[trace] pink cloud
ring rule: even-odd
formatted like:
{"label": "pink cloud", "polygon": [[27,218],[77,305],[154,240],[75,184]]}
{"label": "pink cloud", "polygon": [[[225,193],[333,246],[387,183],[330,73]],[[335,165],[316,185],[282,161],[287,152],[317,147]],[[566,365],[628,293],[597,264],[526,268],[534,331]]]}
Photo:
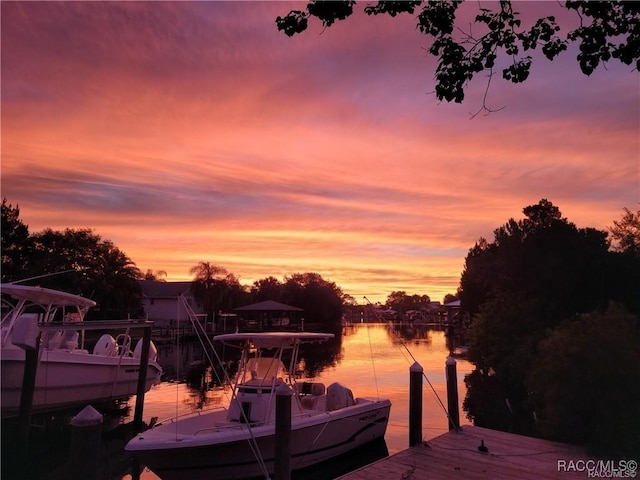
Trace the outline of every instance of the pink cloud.
{"label": "pink cloud", "polygon": [[613,65],[586,79],[568,54],[552,64],[539,58],[529,81],[518,86],[496,81],[490,91],[491,104],[507,108],[489,116],[469,120],[469,113],[480,105],[485,81],[474,81],[464,105],[439,104],[433,95],[433,60],[424,56],[425,39],[415,29],[412,17],[368,19],[361,15],[322,32],[317,27],[291,40],[275,29],[274,18],[293,8],[291,3],[176,2],[44,3],[2,3],[3,193],[13,203],[19,203],[29,228],[91,227],[123,249],[141,268],[165,269],[173,280],[189,278],[188,269],[200,260],[217,262],[245,280],[316,270],[349,291],[374,292],[383,299],[392,289],[428,294],[436,299],[455,291],[468,247],[511,217],[520,218],[523,207],[548,197],[576,224],[604,229],[638,201],[638,105],[637,74]]}

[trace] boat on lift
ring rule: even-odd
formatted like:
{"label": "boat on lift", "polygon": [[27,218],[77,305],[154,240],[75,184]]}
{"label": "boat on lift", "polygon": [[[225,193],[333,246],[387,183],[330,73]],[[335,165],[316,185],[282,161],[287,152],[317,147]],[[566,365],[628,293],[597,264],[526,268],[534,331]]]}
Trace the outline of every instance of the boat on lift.
{"label": "boat on lift", "polygon": [[318,464],[384,437],[392,403],[387,399],[355,397],[350,389],[338,383],[328,385],[318,382],[296,382],[293,374],[296,370],[299,348],[305,344],[319,344],[333,338],[333,334],[303,332],[265,332],[261,333],[240,333],[217,335],[213,340],[242,350],[237,376],[233,384],[229,407],[191,414],[160,423],[133,438],[124,448],[163,480],[185,479],[232,479],[261,477],[266,478],[273,473],[275,464],[275,438],[276,395],[289,394],[291,399],[291,421],[290,464],[292,471]]}
{"label": "boat on lift", "polygon": [[[61,291],[33,286],[10,284],[1,284],[0,289],[2,297],[2,314],[0,326],[1,410],[3,418],[17,416],[20,408],[26,356],[25,350],[38,350],[35,386],[31,409],[33,413],[56,410],[126,398],[137,393],[137,389],[142,349],[142,338],[133,349],[130,335],[126,332],[114,338],[108,334],[102,335],[90,352],[84,348],[84,330],[95,327],[99,323],[106,329],[118,322],[84,322],[84,317],[88,310],[97,304],[92,300]],[[151,342],[147,370],[145,392],[160,381],[162,369],[156,360],[158,352]]]}

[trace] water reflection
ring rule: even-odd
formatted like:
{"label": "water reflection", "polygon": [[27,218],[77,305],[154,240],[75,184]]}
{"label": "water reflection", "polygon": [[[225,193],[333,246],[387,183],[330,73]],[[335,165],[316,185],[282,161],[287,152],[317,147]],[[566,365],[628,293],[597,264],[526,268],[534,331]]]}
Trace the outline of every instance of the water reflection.
{"label": "water reflection", "polygon": [[343,475],[388,456],[389,454],[387,446],[383,438],[361,446],[349,452],[315,466],[292,472],[292,480],[323,480],[332,479]]}
{"label": "water reflection", "polygon": [[[185,382],[196,389],[200,389],[204,384],[219,385],[225,381],[225,371],[231,379],[235,375],[241,350],[214,342],[215,354],[209,351],[209,345],[204,349],[200,343],[193,341],[189,341],[178,344],[164,344],[158,345],[158,361],[163,367],[164,371],[163,380]],[[338,335],[334,338],[318,345],[301,345],[299,352],[299,370],[296,377],[312,378],[325,369],[334,366],[342,360],[342,337]],[[223,362],[224,368],[216,361],[218,358]],[[289,358],[284,357],[287,366]]]}
{"label": "water reflection", "polygon": [[[455,345],[448,342],[443,329],[429,325],[355,323],[344,327],[343,336],[321,345],[311,345],[301,351],[296,377],[302,380],[320,381],[328,384],[335,381],[345,384],[358,396],[390,398],[393,404],[386,439],[389,452],[394,453],[408,447],[408,404],[409,368],[414,361],[419,361],[429,382],[424,382],[423,403],[423,432],[426,440],[448,431],[447,418],[440,403],[446,404],[445,360]],[[146,393],[144,421],[157,416],[160,420],[212,406],[227,406],[230,400],[230,390],[220,385],[221,372],[212,370],[201,346],[194,342],[186,342],[179,345],[160,345],[158,359],[170,378]],[[472,365],[464,359],[457,358],[459,399],[465,398],[464,375],[472,371]],[[229,370],[235,368],[238,351],[229,347],[218,350],[218,354]],[[460,412],[460,417],[464,423],[464,413]]]}
{"label": "water reflection", "polygon": [[441,328],[439,327],[426,324],[402,323],[386,324],[388,332],[394,342],[403,343],[414,345],[418,345],[422,343],[428,344],[432,344],[432,337],[431,332]]}
{"label": "water reflection", "polygon": [[[448,431],[447,417],[441,405],[446,403],[445,361],[450,351],[456,349],[456,343],[448,342],[444,331],[433,326],[416,324],[355,323],[344,327],[343,334],[324,344],[307,346],[301,350],[300,361],[296,370],[296,377],[302,380],[314,380],[327,384],[337,381],[349,387],[355,396],[382,397],[393,401],[385,442],[375,449],[368,449],[378,457],[395,453],[408,447],[408,413],[409,367],[417,360],[422,366],[429,382],[424,382],[423,401],[423,437],[428,440]],[[158,344],[158,359],[165,371],[164,381],[150,390],[145,397],[144,420],[148,424],[154,416],[162,420],[198,410],[229,405],[231,390],[223,383],[225,369],[232,377],[235,372],[240,350],[219,345],[216,351],[225,368],[211,366],[203,348],[196,342],[183,342],[176,344]],[[462,359],[458,359],[458,392],[461,400],[465,395],[464,375],[471,372],[473,365]],[[338,473],[312,471],[295,478],[331,478],[361,465],[348,464]],[[126,424],[132,420],[133,412],[131,407],[130,413],[118,418],[117,422]],[[144,480],[157,480],[157,476],[148,471],[142,471],[140,478]],[[121,473],[108,478],[131,480],[132,473]],[[375,460],[358,455],[347,456],[347,460],[360,459],[363,463]],[[110,462],[115,464],[116,453],[111,453]],[[47,476],[41,478],[51,480],[63,477]],[[133,397],[128,403],[132,407],[136,401]],[[461,411],[460,417],[465,424],[464,415]],[[62,444],[69,445],[64,438]]]}

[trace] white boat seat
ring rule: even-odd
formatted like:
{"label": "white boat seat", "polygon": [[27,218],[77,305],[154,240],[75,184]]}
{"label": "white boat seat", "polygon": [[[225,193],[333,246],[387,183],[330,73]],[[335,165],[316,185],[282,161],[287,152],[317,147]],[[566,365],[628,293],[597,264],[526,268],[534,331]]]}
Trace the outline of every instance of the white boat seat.
{"label": "white boat seat", "polygon": [[300,383],[296,383],[295,388],[296,392],[300,395],[300,403],[302,408],[306,410],[325,411],[326,397],[325,393],[326,389],[324,383],[318,382],[302,382]]}
{"label": "white boat seat", "polygon": [[306,396],[310,395],[317,396],[325,394],[326,388],[324,383],[318,382],[303,382],[299,383],[296,383],[295,388],[296,393],[300,395]]}
{"label": "white boat seat", "polygon": [[76,331],[66,331],[64,335],[61,343],[61,347],[71,350],[74,350],[78,348],[79,333]]}
{"label": "white boat seat", "polygon": [[46,345],[46,348],[50,350],[55,350],[61,348],[62,343],[64,334],[64,332],[60,330],[58,330],[50,337]]}
{"label": "white boat seat", "polygon": [[300,399],[302,409],[305,410],[322,411],[326,411],[326,394],[314,396],[315,395],[309,395],[305,396]]}

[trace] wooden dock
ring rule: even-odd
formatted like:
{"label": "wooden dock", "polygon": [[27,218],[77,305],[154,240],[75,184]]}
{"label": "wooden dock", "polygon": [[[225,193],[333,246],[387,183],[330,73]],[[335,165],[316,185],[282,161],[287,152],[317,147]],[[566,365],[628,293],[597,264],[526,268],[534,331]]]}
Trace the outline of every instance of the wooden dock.
{"label": "wooden dock", "polygon": [[[468,425],[464,425],[460,431],[451,431],[426,442],[424,442],[340,477],[343,480],[447,480],[451,479],[478,480],[516,479],[527,480],[552,479],[565,480],[584,479],[588,477],[585,465],[589,459],[584,449],[571,445],[492,430]],[[482,441],[487,452],[478,451]]]}

